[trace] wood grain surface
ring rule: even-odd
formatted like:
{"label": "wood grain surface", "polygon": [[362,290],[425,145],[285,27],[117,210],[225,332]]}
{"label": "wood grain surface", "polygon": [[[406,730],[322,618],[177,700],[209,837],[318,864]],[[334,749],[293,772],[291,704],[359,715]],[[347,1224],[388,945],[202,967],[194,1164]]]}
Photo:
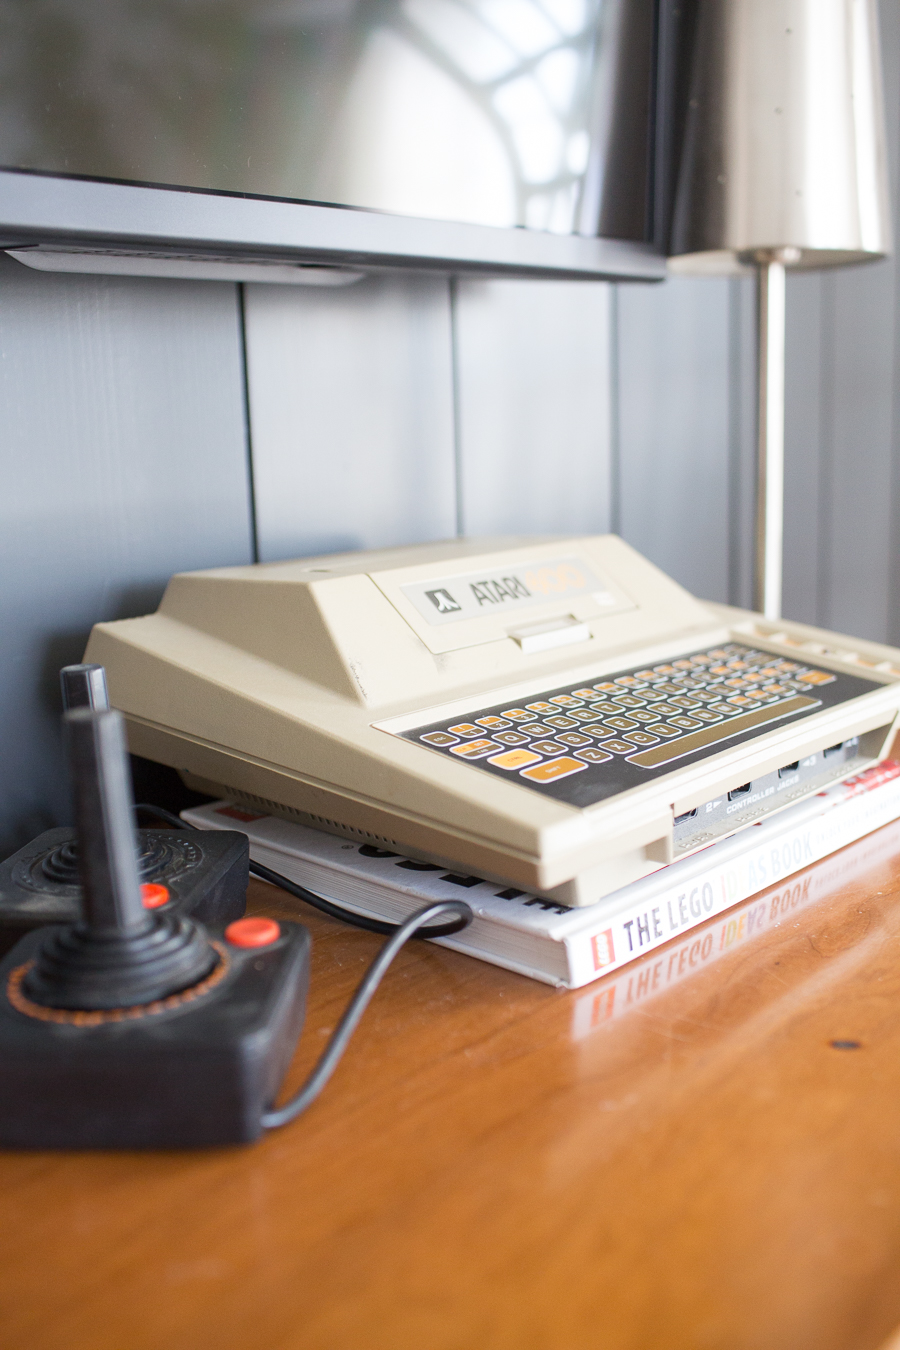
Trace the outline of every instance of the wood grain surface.
{"label": "wood grain surface", "polygon": [[[900,1322],[900,823],[708,926],[711,940],[672,946],[582,991],[560,992],[436,946],[417,943],[400,954],[327,1091],[304,1117],[252,1147],[195,1153],[0,1154],[0,1346],[45,1350],[638,1350],[877,1350]],[[309,1020],[286,1087],[301,1081],[381,940],[304,913],[315,939]],[[285,893],[253,882],[252,908],[279,916],[297,912]]]}

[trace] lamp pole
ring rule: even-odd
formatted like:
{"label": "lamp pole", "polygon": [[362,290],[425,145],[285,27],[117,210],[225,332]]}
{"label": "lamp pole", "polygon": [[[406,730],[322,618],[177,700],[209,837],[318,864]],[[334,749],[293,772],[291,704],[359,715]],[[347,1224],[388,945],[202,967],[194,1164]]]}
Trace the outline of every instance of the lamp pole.
{"label": "lamp pole", "polygon": [[757,283],[757,461],[756,546],[754,588],[754,609],[771,619],[781,618],[782,596],[784,472],[785,370],[785,264],[794,262],[801,256],[798,248],[757,251],[753,257]]}

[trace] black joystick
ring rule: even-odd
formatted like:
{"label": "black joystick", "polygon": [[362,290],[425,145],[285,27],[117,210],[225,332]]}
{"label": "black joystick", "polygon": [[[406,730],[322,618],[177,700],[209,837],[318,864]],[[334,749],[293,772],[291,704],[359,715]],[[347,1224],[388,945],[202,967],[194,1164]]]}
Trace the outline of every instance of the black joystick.
{"label": "black joystick", "polygon": [[[249,873],[249,849],[247,836],[237,831],[179,831],[166,828],[131,831],[139,882],[153,890],[144,892],[145,902],[159,906],[164,914],[179,913],[207,923],[225,923],[243,916]],[[28,931],[50,923],[74,923],[82,914],[81,869],[78,832],[65,827],[48,830],[0,864],[0,956]],[[63,704],[68,711],[91,710],[102,712],[109,708],[105,671],[101,665],[82,664],[64,667],[60,673]]]}
{"label": "black joystick", "polygon": [[118,712],[81,707],[65,714],[75,791],[76,816],[84,897],[82,921],[70,927],[50,931],[23,983],[24,993],[36,1003],[58,1008],[94,1010],[147,1003],[193,985],[210,972],[219,958],[197,926],[183,915],[144,908],[136,860],[137,849],[128,780],[123,718]]}
{"label": "black joystick", "polygon": [[65,714],[74,783],[83,899],[82,917],[73,924],[34,929],[19,941],[0,964],[0,1147],[178,1147],[246,1141],[258,1136],[302,1026],[308,975],[309,936],[300,925],[250,917],[208,929],[176,910],[147,910],[139,883],[122,715],[84,705]]}

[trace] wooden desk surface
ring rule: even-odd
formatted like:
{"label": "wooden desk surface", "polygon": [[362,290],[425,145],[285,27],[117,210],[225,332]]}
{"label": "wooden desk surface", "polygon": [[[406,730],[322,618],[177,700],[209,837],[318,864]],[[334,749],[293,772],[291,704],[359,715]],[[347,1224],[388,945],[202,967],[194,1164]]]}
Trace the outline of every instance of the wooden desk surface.
{"label": "wooden desk surface", "polygon": [[[575,994],[557,991],[443,949],[417,943],[402,954],[372,1006],[333,1082],[305,1117],[252,1147],[194,1154],[0,1154],[0,1345],[38,1350],[615,1350],[871,1350],[900,1325],[900,823],[839,854],[820,900],[809,902],[819,869],[764,897],[770,922],[758,933],[716,927],[707,962],[691,973],[689,948],[678,984],[665,988],[667,950],[620,976],[611,1008],[613,976]],[[303,1077],[381,940],[306,914],[315,938],[310,1015],[290,1081]],[[285,894],[254,882],[251,901],[271,913],[295,913]]]}

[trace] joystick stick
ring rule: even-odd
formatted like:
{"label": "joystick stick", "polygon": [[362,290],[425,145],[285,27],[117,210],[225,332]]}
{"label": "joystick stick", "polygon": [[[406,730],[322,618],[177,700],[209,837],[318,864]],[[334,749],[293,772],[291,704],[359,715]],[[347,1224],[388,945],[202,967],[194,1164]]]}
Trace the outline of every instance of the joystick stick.
{"label": "joystick stick", "polygon": [[[226,924],[243,916],[248,882],[249,847],[246,835],[233,831],[200,834],[195,830],[147,829],[138,831],[135,844],[138,879],[147,888],[144,902],[206,922]],[[80,917],[82,901],[78,833],[69,827],[47,830],[0,865],[0,956],[28,931],[50,923],[73,923]],[[82,664],[65,667],[59,672],[64,706],[69,712],[81,709],[104,711],[109,708],[105,672],[101,665]]]}
{"label": "joystick stick", "polygon": [[76,815],[84,893],[82,922],[48,932],[23,983],[23,992],[35,1003],[57,1008],[93,1010],[149,1003],[197,983],[215,966],[218,957],[198,927],[185,916],[145,908],[138,879],[137,854],[129,791],[123,718],[117,713],[81,707],[65,715],[74,780]]}
{"label": "joystick stick", "polygon": [[99,710],[106,710],[110,707],[105,670],[103,666],[96,664],[77,664],[63,667],[60,672],[60,683],[64,710],[68,711],[83,707]]}
{"label": "joystick stick", "polygon": [[181,912],[147,908],[141,894],[122,716],[86,702],[64,715],[74,782],[83,913],[76,923],[35,929],[20,940],[0,965],[0,1147],[178,1147],[255,1139],[292,1053],[303,1020],[308,973],[309,936],[300,925],[256,918],[206,928]]}

